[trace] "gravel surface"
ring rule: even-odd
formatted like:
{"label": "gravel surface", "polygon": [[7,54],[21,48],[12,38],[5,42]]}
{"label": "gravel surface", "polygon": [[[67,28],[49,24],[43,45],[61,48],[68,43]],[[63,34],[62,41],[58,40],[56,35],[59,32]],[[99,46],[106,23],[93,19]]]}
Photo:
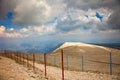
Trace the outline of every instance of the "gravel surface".
{"label": "gravel surface", "polygon": [[29,68],[29,69],[25,67],[22,65],[20,65],[14,61],[8,58],[2,57],[0,55],[0,80],[46,80],[46,79],[42,74],[44,73],[41,72],[41,75],[40,75],[33,73],[32,69]]}
{"label": "gravel surface", "polygon": [[[56,67],[51,66],[47,66],[47,78],[44,77],[44,66],[43,64],[39,64],[35,63],[35,67],[38,68],[35,70],[40,70],[42,71],[38,74],[33,73],[32,69],[27,69],[29,68],[22,66],[24,65],[20,65],[14,61],[8,58],[0,57],[0,80],[60,80],[62,79],[61,74],[61,69]],[[65,80],[119,80],[118,77],[119,76],[113,75],[111,76],[107,74],[97,73],[83,72],[71,71],[65,70]],[[28,61],[30,62],[28,63],[32,65],[32,62]]]}
{"label": "gravel surface", "polygon": [[[112,75],[111,77],[111,75],[99,73],[100,74],[95,73],[85,72],[81,72],[71,71],[65,70],[65,80],[119,80],[118,77],[119,76]],[[61,80],[62,79],[61,74],[61,69],[56,67],[48,66],[47,67],[47,72],[48,76],[51,76],[55,78],[55,80]],[[36,64],[36,67],[42,70],[44,70],[44,65],[40,64]]]}

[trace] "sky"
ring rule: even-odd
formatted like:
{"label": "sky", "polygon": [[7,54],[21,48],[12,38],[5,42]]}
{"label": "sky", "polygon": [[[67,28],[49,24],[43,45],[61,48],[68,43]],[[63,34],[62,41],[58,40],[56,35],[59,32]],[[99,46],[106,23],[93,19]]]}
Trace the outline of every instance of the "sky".
{"label": "sky", "polygon": [[0,50],[4,50],[6,49],[10,50],[29,51],[33,49],[37,51],[42,52],[48,49],[53,48],[58,45],[64,42],[74,42],[95,43],[120,43],[120,13],[119,15],[120,9],[120,0],[0,0],[0,45]]}

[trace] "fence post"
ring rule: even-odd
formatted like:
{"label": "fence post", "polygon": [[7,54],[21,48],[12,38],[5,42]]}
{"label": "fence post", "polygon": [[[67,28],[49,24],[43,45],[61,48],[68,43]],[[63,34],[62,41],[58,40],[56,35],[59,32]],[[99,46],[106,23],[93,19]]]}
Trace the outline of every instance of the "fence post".
{"label": "fence post", "polygon": [[13,59],[13,55],[12,57],[13,52],[11,52],[11,59]]}
{"label": "fence post", "polygon": [[27,55],[27,68],[28,66],[28,53]]}
{"label": "fence post", "polygon": [[33,52],[33,71],[35,71],[35,54]]}
{"label": "fence post", "polygon": [[12,51],[10,54],[12,60]]}
{"label": "fence post", "polygon": [[21,62],[21,52],[19,55],[20,59],[20,64]]}
{"label": "fence post", "polygon": [[17,62],[19,61],[18,58],[18,52],[16,52]]}
{"label": "fence post", "polygon": [[5,55],[5,57],[7,57],[7,53],[5,49],[4,51]]}
{"label": "fence post", "polygon": [[112,52],[110,52],[110,75],[112,75]]}
{"label": "fence post", "polygon": [[69,66],[68,63],[68,55],[66,55],[66,59],[67,71]]}
{"label": "fence post", "polygon": [[22,59],[23,57],[23,66],[24,64],[24,52],[23,55]]}
{"label": "fence post", "polygon": [[56,66],[56,56],[54,54],[54,66]]}
{"label": "fence post", "polygon": [[48,56],[46,56],[46,65],[48,62]]}
{"label": "fence post", "polygon": [[82,54],[82,73],[84,70],[84,56]]}
{"label": "fence post", "polygon": [[64,80],[64,58],[63,53],[63,49],[61,50],[61,54],[62,66],[62,80]]}
{"label": "fence post", "polygon": [[46,52],[44,55],[44,64],[45,74],[45,78],[47,74],[46,69]]}

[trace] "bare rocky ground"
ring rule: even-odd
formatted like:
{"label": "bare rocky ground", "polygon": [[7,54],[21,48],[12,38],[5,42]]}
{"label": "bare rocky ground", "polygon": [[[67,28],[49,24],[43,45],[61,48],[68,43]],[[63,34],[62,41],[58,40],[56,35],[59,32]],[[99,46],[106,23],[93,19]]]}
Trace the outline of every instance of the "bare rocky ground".
{"label": "bare rocky ground", "polygon": [[[65,70],[65,80],[120,80],[120,78],[118,79],[119,76],[112,75],[112,76],[107,74],[97,73],[83,72],[71,71]],[[47,70],[48,76],[54,77],[55,79],[56,80],[61,80],[62,79],[61,74],[61,69],[56,67],[48,66],[47,65]],[[42,70],[44,70],[44,65],[40,64],[36,64],[36,67]]]}
{"label": "bare rocky ground", "polygon": [[[44,77],[44,65],[42,64],[37,64],[36,62],[35,66],[38,70],[42,70],[38,73],[40,74],[35,73],[37,74],[33,73],[32,69],[30,69],[22,65],[20,65],[14,61],[8,58],[0,57],[0,80],[59,80],[63,79],[61,77],[61,69],[56,67],[48,66],[47,67],[47,78]],[[118,76],[114,75],[111,76],[111,75],[99,73],[93,73],[85,72],[69,71],[65,70],[65,80],[116,80],[120,80],[120,79],[118,79]],[[32,64],[32,62],[29,62],[29,64]]]}
{"label": "bare rocky ground", "polygon": [[20,65],[13,60],[12,60],[8,58],[2,57],[0,55],[0,80],[46,80],[46,79],[43,74],[42,72],[38,72],[40,73],[38,74],[33,73],[33,70],[29,68],[27,68],[22,65]]}

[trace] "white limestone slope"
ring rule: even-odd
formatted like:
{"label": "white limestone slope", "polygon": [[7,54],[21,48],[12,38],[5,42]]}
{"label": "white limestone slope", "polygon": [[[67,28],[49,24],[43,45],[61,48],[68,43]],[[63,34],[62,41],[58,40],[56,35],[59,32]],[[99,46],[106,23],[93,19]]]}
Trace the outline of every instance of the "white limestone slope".
{"label": "white limestone slope", "polygon": [[72,47],[76,46],[80,47],[84,47],[97,48],[101,48],[105,50],[110,51],[110,49],[106,47],[96,45],[84,43],[78,42],[65,42],[65,43],[54,51],[55,53],[56,50],[63,49],[67,47],[73,46]]}

